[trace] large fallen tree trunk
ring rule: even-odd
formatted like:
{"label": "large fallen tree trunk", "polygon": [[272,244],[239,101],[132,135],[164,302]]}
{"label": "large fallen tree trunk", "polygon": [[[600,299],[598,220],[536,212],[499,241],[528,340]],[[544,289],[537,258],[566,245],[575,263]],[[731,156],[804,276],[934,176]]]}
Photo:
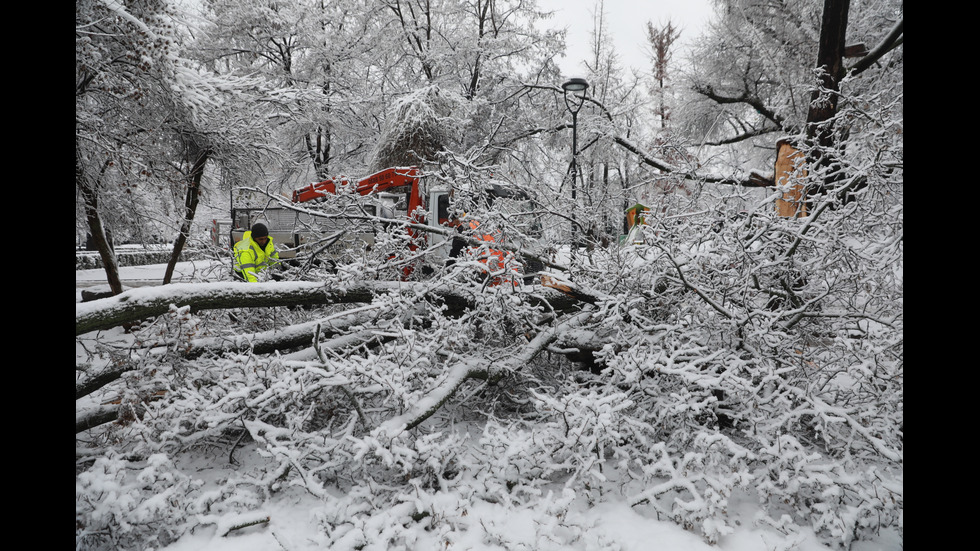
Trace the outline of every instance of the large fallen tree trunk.
{"label": "large fallen tree trunk", "polygon": [[205,284],[173,284],[156,287],[144,287],[130,290],[115,296],[85,303],[76,303],[76,336],[96,330],[103,330],[166,313],[173,304],[179,307],[190,306],[192,311],[254,307],[288,306],[304,304],[332,304],[368,302],[373,296],[367,288],[346,290],[326,288],[323,284],[307,282],[242,284],[237,282],[217,282]]}
{"label": "large fallen tree trunk", "polygon": [[[172,305],[179,307],[190,306],[192,312],[203,310],[287,306],[368,303],[381,293],[405,292],[443,303],[452,311],[462,311],[471,306],[477,298],[478,290],[460,286],[434,285],[423,283],[377,281],[362,283],[356,287],[344,288],[330,287],[320,282],[283,282],[246,284],[235,282],[223,282],[196,284],[173,284],[156,287],[144,287],[130,290],[115,296],[84,303],[76,303],[76,336],[93,331],[108,329],[167,313]],[[529,301],[546,303],[547,307],[556,311],[564,311],[584,303],[595,302],[597,298],[587,293],[573,290],[563,293],[541,287],[531,287],[532,293],[521,293]]]}
{"label": "large fallen tree trunk", "polygon": [[[321,283],[310,282],[263,283],[245,284],[234,282],[220,282],[203,284],[174,284],[157,287],[146,287],[131,290],[116,296],[85,303],[76,303],[76,336],[96,330],[102,330],[167,313],[172,305],[179,307],[190,306],[192,312],[215,309],[254,308],[285,306],[347,304],[371,302],[375,294],[383,290],[395,290],[382,283],[346,289],[330,288]],[[462,298],[448,296],[448,301],[458,301]]]}

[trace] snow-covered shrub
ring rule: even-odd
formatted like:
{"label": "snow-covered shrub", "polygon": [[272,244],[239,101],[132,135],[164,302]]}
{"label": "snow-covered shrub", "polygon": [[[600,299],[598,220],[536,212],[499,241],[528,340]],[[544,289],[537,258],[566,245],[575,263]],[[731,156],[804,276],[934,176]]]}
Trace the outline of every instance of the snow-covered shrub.
{"label": "snow-covered shrub", "polygon": [[188,506],[197,484],[176,468],[171,458],[163,454],[153,454],[145,458],[129,457],[110,451],[106,455],[96,458],[88,468],[76,474],[76,549],[88,551],[144,548],[168,545],[183,533],[186,526]]}
{"label": "snow-covered shrub", "polygon": [[761,521],[778,525],[773,517],[787,515],[802,526],[808,525],[831,541],[847,547],[854,541],[870,537],[886,527],[901,527],[903,503],[903,477],[890,469],[849,461],[833,461],[818,453],[808,452],[806,447],[790,435],[783,435],[761,452],[757,471],[753,473],[756,490],[771,512],[760,516]]}
{"label": "snow-covered shrub", "polygon": [[545,435],[544,443],[550,454],[548,469],[551,473],[561,473],[565,486],[587,489],[602,487],[607,480],[605,472],[615,469],[617,463],[628,460],[623,444],[632,438],[633,432],[631,410],[636,406],[625,393],[615,391],[599,392],[591,390],[568,393],[560,398],[534,392],[534,397],[543,415],[537,420],[535,430]]}

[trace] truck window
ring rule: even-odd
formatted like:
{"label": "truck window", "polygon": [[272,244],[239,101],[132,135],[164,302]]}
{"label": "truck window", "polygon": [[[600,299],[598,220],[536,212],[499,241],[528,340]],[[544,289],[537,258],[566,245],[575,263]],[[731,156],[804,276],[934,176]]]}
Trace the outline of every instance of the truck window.
{"label": "truck window", "polygon": [[449,198],[448,194],[438,195],[437,204],[437,217],[439,224],[444,224],[448,222],[449,218]]}

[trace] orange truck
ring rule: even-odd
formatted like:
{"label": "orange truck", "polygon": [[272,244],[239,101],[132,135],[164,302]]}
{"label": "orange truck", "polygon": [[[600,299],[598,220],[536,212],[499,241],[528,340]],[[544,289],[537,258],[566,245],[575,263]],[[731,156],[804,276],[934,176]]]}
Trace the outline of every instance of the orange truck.
{"label": "orange truck", "polygon": [[[418,167],[394,167],[384,169],[354,182],[342,177],[329,179],[307,185],[293,191],[291,199],[294,204],[314,203],[326,200],[328,196],[351,192],[372,199],[363,206],[368,212],[385,220],[404,220],[410,224],[449,228],[455,227],[459,222],[450,218],[450,193],[448,189],[424,185],[424,176]],[[217,244],[225,233],[224,225],[228,225],[231,247],[255,221],[265,221],[283,259],[294,258],[300,249],[331,234],[347,241],[360,240],[364,246],[373,244],[373,232],[360,230],[352,221],[341,217],[332,220],[314,219],[307,214],[293,209],[267,207],[263,208],[233,209],[231,222],[213,221],[212,236]],[[423,242],[427,244],[429,256],[448,257],[453,238],[441,234],[424,232],[409,226],[406,230],[410,236],[410,249],[414,251]],[[508,261],[514,264],[503,251],[492,248],[482,261],[493,271],[503,268]],[[518,199],[521,195],[499,187],[489,191],[491,197]],[[485,232],[475,232],[474,238],[495,243],[501,237]],[[469,219],[469,227],[474,228],[480,223]]]}

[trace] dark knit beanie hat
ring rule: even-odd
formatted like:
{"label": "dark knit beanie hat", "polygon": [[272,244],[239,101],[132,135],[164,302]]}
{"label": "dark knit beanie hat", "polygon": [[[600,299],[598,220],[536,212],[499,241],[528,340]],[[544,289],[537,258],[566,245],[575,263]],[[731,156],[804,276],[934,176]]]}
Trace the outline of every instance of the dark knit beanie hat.
{"label": "dark knit beanie hat", "polygon": [[251,234],[252,238],[265,237],[269,235],[268,229],[263,223],[257,223],[252,226],[251,230]]}

